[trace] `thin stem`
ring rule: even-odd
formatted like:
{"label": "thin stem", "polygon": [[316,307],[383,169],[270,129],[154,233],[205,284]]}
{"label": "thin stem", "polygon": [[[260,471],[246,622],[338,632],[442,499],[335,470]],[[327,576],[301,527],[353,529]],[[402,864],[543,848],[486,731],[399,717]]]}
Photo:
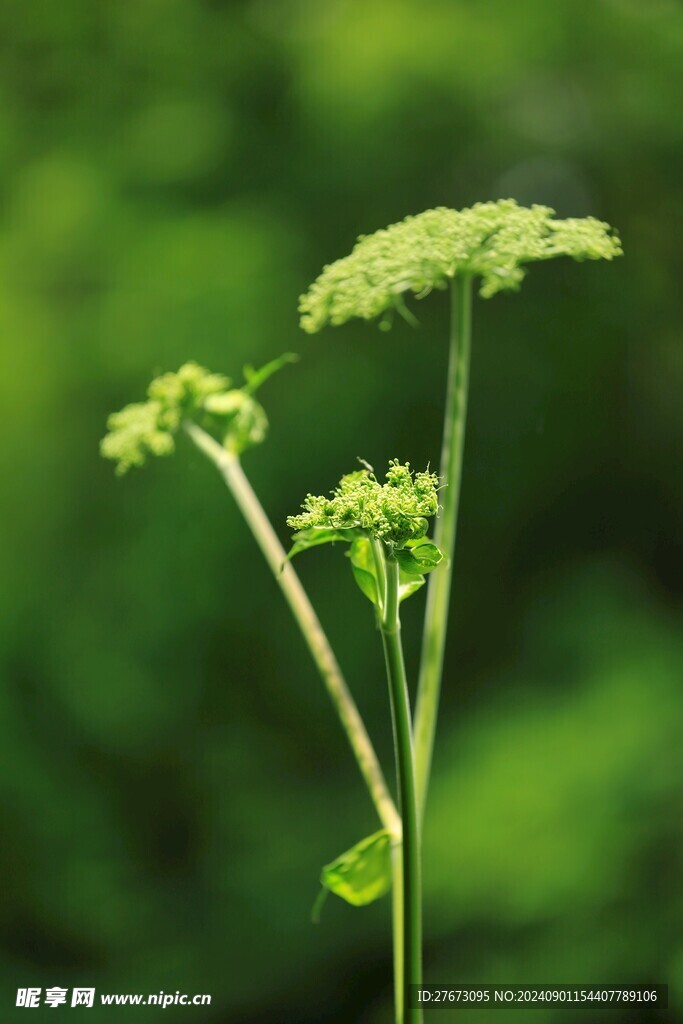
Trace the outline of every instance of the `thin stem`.
{"label": "thin stem", "polygon": [[378,592],[378,614],[381,620],[386,603],[386,590],[387,584],[384,552],[382,543],[378,538],[370,536],[370,543],[377,582]]}
{"label": "thin stem", "polygon": [[410,986],[422,984],[422,911],[420,841],[420,823],[417,805],[410,706],[401,640],[399,610],[399,569],[395,555],[389,551],[386,557],[386,592],[381,627],[390,695],[402,822],[403,844],[402,894],[403,898],[403,976],[402,987],[403,1019],[406,1024],[420,1024],[422,1017],[421,1009],[411,1009]]}
{"label": "thin stem", "polygon": [[216,465],[232,494],[288,603],[339,716],[382,824],[395,839],[401,836],[400,817],[387,787],[377,755],[319,620],[302,585],[257,497],[244,473],[239,458],[225,449],[203,430],[191,422],[185,422],[184,428],[197,447]]}
{"label": "thin stem", "polygon": [[403,976],[404,972],[404,938],[403,934],[404,922],[403,859],[402,842],[396,842],[392,847],[391,853],[392,873],[392,930],[395,1018],[396,1024],[404,1024]]}
{"label": "thin stem", "polygon": [[[396,1024],[403,1024],[404,1020],[404,895],[403,854],[401,842],[392,845],[392,931],[395,1015]],[[384,547],[380,540],[371,536],[370,540],[378,591],[378,623],[381,630],[387,595],[387,579]],[[392,714],[392,722],[395,751],[397,746],[395,721]],[[400,781],[397,764],[397,788],[400,793]]]}
{"label": "thin stem", "polygon": [[446,484],[443,494],[442,510],[435,527],[435,543],[446,554],[446,563],[431,575],[427,599],[415,718],[415,743],[418,801],[423,816],[429,782],[445,650],[462,470],[470,360],[472,279],[466,275],[453,278],[451,286],[451,322],[449,366],[440,472]]}

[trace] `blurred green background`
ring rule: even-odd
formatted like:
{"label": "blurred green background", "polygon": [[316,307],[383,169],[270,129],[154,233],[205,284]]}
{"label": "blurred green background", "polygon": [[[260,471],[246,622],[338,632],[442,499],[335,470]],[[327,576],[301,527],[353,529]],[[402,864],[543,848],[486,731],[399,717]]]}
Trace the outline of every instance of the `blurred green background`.
{"label": "blurred green background", "polygon": [[[24,1019],[14,1006],[17,986],[91,985],[101,992],[211,992],[211,1008],[164,1010],[163,1020],[305,1023],[391,1020],[389,904],[355,910],[330,897],[317,927],[309,919],[320,867],[375,827],[373,812],[329,702],[271,579],[216,472],[190,445],[121,481],[97,455],[108,412],[143,396],[149,377],[191,358],[238,378],[242,365],[295,349],[303,358],[263,389],[272,435],[244,464],[280,532],[307,491],[325,491],[362,455],[379,467],[394,454],[419,466],[437,461],[445,379],[447,304],[441,295],[414,305],[421,327],[353,324],[310,338],[297,329],[297,298],[324,264],[348,252],[356,236],[428,207],[507,197],[550,204],[563,216],[594,214],[620,228],[626,256],[612,265],[555,262],[532,268],[521,294],[476,303],[471,403],[450,641],[425,850],[427,979],[436,982],[669,982],[679,1003],[683,994],[681,480],[683,358],[681,308],[683,14],[676,0],[509,1],[503,0],[98,0],[4,0],[0,5],[0,414],[1,420],[0,685],[1,1020]],[[369,610],[338,551],[321,549],[299,565],[386,763],[391,747],[381,653]],[[424,597],[407,605],[404,626],[413,678]],[[561,1011],[538,1011],[537,1024],[569,1018]],[[613,1023],[642,1020],[637,1012],[615,1012]],[[113,1019],[116,1012],[92,1009],[90,1020]]]}

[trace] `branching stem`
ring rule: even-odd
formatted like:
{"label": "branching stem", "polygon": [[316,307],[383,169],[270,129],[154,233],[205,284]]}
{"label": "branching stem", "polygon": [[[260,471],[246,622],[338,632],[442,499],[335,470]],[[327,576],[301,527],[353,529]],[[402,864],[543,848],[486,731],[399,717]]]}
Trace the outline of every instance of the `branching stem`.
{"label": "branching stem", "polygon": [[343,676],[325,633],[294,568],[286,559],[286,553],[243,470],[239,458],[225,449],[207,433],[192,422],[184,422],[184,429],[199,449],[215,464],[232,494],[288,603],[339,716],[382,824],[396,840],[401,838],[400,817],[387,787],[380,764],[357,707]]}

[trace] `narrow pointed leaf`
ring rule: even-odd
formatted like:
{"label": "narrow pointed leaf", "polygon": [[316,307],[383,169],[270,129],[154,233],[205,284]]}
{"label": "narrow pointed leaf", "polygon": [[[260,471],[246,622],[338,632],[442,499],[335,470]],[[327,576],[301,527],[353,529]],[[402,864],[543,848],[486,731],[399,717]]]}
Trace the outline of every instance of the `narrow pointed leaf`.
{"label": "narrow pointed leaf", "polygon": [[245,366],[243,371],[246,382],[246,384],[243,390],[252,395],[261,387],[270,376],[277,372],[284,366],[291,363],[297,362],[299,358],[297,354],[293,353],[285,353],[257,370],[249,365]]}

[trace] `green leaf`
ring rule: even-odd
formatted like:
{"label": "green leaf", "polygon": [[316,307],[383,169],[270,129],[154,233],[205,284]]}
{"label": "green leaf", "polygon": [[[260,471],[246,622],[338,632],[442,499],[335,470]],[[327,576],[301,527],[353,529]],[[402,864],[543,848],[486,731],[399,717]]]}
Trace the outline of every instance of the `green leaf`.
{"label": "green leaf", "polygon": [[425,584],[425,579],[423,575],[413,575],[405,574],[399,566],[399,602],[403,601],[411,596],[421,588]]}
{"label": "green leaf", "polygon": [[354,577],[361,591],[377,607],[379,602],[375,566],[371,543],[367,536],[363,535],[355,537],[348,553],[351,563]]}
{"label": "green leaf", "polygon": [[[376,576],[375,563],[370,539],[364,533],[354,539],[348,554],[350,558],[354,577],[360,589],[364,594],[374,605],[378,607],[378,588]],[[404,573],[399,566],[399,601],[401,602],[414,594],[425,583],[424,576]]]}
{"label": "green leaf", "polygon": [[378,606],[378,595],[376,579],[374,575],[357,566],[352,564],[352,569],[355,580],[363,594],[376,606]]}
{"label": "green leaf", "polygon": [[322,527],[311,527],[294,533],[293,544],[287,556],[287,560],[291,560],[296,555],[311,548],[324,544],[337,542],[350,543],[356,534],[355,529],[342,530]]}
{"label": "green leaf", "polygon": [[359,842],[322,869],[320,881],[324,888],[330,891],[354,906],[363,906],[380,898],[388,892],[391,887],[391,839],[388,830],[380,830]]}
{"label": "green leaf", "polygon": [[243,370],[246,383],[243,389],[246,393],[253,395],[272,375],[281,369],[285,365],[297,362],[299,358],[298,354],[288,352],[269,362],[258,370],[256,370],[250,365],[246,365]]}
{"label": "green leaf", "polygon": [[421,539],[409,546],[396,550],[396,556],[400,567],[407,576],[419,576],[436,568],[443,559],[443,555],[436,545],[429,541]]}
{"label": "green leaf", "polygon": [[437,546],[433,542],[423,538],[409,540],[406,545],[417,560],[426,566],[431,565],[434,569],[443,559],[443,554]]}

